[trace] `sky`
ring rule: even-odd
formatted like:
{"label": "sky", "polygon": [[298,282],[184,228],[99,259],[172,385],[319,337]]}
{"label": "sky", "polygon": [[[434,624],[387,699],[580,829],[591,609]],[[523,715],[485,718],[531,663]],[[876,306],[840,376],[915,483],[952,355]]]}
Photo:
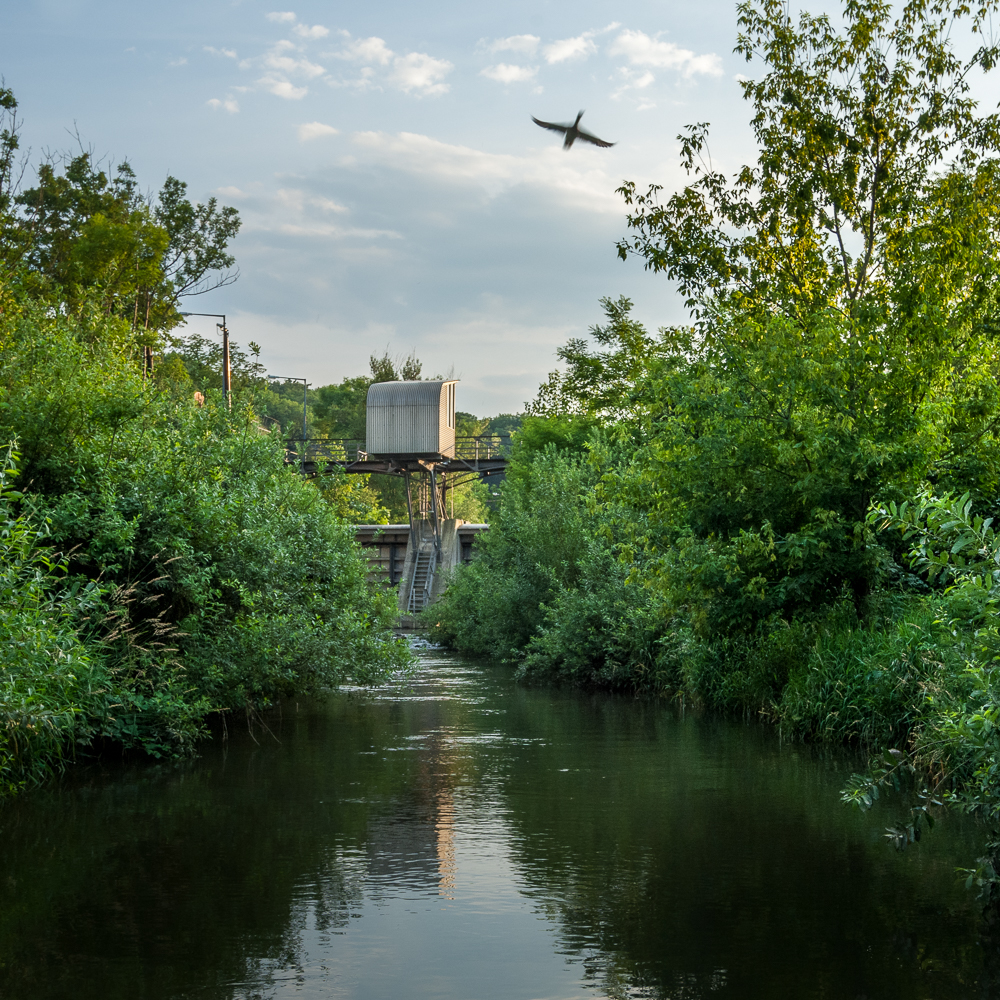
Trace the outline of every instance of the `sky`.
{"label": "sky", "polygon": [[[733,50],[737,31],[735,3],[706,0],[700,3],[574,0],[474,4],[441,1],[359,3],[238,0],[20,0],[7,6],[0,44],[0,74],[19,99],[31,161],[82,145],[112,163],[127,158],[151,192],[170,174],[186,182],[192,200],[212,197],[239,209],[244,225],[232,248],[241,273],[236,284],[185,302],[186,310],[226,313],[233,340],[259,342],[268,371],[322,385],[367,372],[371,353],[417,354],[429,374],[458,377],[458,408],[481,415],[519,411],[556,364],[556,347],[602,321],[601,297],[627,295],[650,329],[685,321],[684,307],[669,281],[617,256],[615,243],[627,234],[624,203],[614,190],[624,179],[674,190],[683,184],[676,136],[688,123],[711,122],[713,164],[731,173],[753,156],[753,144],[737,75],[753,73]],[[606,150],[579,142],[564,152],[560,136],[534,126],[530,117],[569,122],[583,108],[582,125],[616,146]],[[215,336],[213,320],[191,318],[190,330]]]}

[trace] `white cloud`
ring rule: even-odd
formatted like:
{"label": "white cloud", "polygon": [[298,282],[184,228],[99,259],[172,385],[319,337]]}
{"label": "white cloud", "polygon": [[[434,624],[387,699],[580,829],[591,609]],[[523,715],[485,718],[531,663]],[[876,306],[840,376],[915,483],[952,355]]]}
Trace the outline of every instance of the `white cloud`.
{"label": "white cloud", "polygon": [[468,147],[448,144],[424,135],[403,132],[395,135],[381,132],[362,132],[352,135],[352,142],[360,151],[359,162],[372,162],[444,183],[464,183],[480,186],[491,198],[522,184],[556,193],[563,199],[593,212],[621,214],[621,202],[613,192],[614,184],[603,169],[587,167],[593,160],[567,158],[561,148],[549,146],[530,156],[488,153]]}
{"label": "white cloud", "polygon": [[377,239],[401,240],[403,236],[395,230],[345,226],[318,218],[316,210],[341,214],[349,210],[324,196],[312,196],[301,190],[292,188],[280,188],[272,194],[259,196],[246,206],[244,225],[240,228],[245,231],[274,232],[292,236],[338,240]]}
{"label": "white cloud", "polygon": [[284,99],[295,100],[303,98],[308,92],[308,88],[294,86],[290,81],[276,74],[267,74],[257,81],[259,85],[269,92]]}
{"label": "white cloud", "polygon": [[289,74],[300,75],[308,79],[312,79],[324,75],[326,71],[323,67],[313,63],[304,58],[297,59],[272,53],[264,57],[264,64],[267,68]]}
{"label": "white cloud", "polygon": [[274,22],[285,23],[294,23],[296,20],[296,16],[294,12],[284,11],[286,12],[271,12],[266,15],[267,19]]}
{"label": "white cloud", "polygon": [[495,40],[488,47],[489,52],[511,51],[526,54],[532,54],[536,51],[541,39],[537,36],[529,34],[523,34]]}
{"label": "white cloud", "polygon": [[722,61],[716,54],[697,55],[670,42],[661,41],[640,31],[624,30],[614,41],[609,51],[611,55],[625,57],[631,65],[656,68],[678,70],[687,77],[699,74],[718,76],[722,74]]}
{"label": "white cloud", "polygon": [[587,32],[578,36],[557,41],[544,47],[543,52],[548,63],[553,64],[576,58],[585,58],[598,50],[592,40],[593,32]]}
{"label": "white cloud", "polygon": [[345,213],[349,211],[346,207],[327,198],[321,197],[315,197],[311,199],[311,204],[323,210],[338,213]]}
{"label": "white cloud", "polygon": [[387,46],[383,39],[374,36],[364,39],[357,39],[349,43],[343,51],[337,54],[341,58],[371,64],[388,65],[393,56],[393,52]]}
{"label": "white cloud", "polygon": [[333,87],[350,87],[362,91],[372,88],[380,89],[377,85],[375,78],[375,70],[371,67],[366,66],[360,69],[360,74],[357,78],[349,80],[326,77],[326,82]]}
{"label": "white cloud", "polygon": [[307,141],[326,136],[330,136],[339,134],[339,130],[329,125],[314,120],[313,122],[305,123],[298,126],[298,136],[301,141]]}
{"label": "white cloud", "polygon": [[228,198],[243,198],[247,197],[246,193],[237,187],[233,186],[225,186],[217,189],[216,193]]}
{"label": "white cloud", "polygon": [[208,106],[216,110],[222,109],[231,114],[239,112],[239,106],[237,101],[232,98],[227,98],[223,100],[212,98],[206,102]]}
{"label": "white cloud", "polygon": [[447,92],[449,88],[442,80],[453,67],[451,63],[445,60],[436,59],[424,53],[411,53],[407,55],[395,58],[393,62],[393,72],[390,77],[390,81],[405,92],[416,91],[426,95],[438,95]]}
{"label": "white cloud", "polygon": [[448,91],[449,86],[442,81],[454,67],[450,62],[422,53],[413,52],[405,55],[396,55],[379,36],[348,40],[343,49],[333,54],[340,59],[364,64],[359,77],[351,80],[338,80],[328,79],[329,85],[354,87],[362,90],[378,86],[379,82],[373,66],[392,67],[386,82],[408,93],[412,91],[425,95],[438,95]]}
{"label": "white cloud", "polygon": [[326,212],[345,213],[349,211],[346,207],[328,198],[321,196],[310,196],[300,189],[279,188],[274,195],[281,210],[282,216],[286,222],[289,212],[301,215],[309,214],[311,222],[314,214],[310,209],[319,209]]}
{"label": "white cloud", "polygon": [[530,81],[537,73],[537,67],[525,67],[501,63],[481,70],[481,75],[491,79],[505,84]]}
{"label": "white cloud", "polygon": [[353,238],[371,239],[376,238],[403,239],[402,235],[396,231],[380,229],[368,229],[352,227],[348,228],[328,223],[322,223],[318,224],[311,222],[306,224],[284,223],[271,227],[264,225],[259,225],[243,228],[250,228],[266,231],[270,228],[287,235],[340,239]]}
{"label": "white cloud", "polygon": [[292,30],[301,37],[309,39],[316,39],[326,37],[329,33],[329,29],[321,25],[308,26],[303,24],[297,24]]}
{"label": "white cloud", "polygon": [[620,67],[619,74],[625,81],[620,88],[611,95],[616,100],[629,90],[642,90],[655,82],[655,77],[651,71],[640,72],[627,67]]}
{"label": "white cloud", "polygon": [[216,48],[212,46],[204,46],[203,50],[211,54],[233,59],[237,59],[237,53],[235,50],[223,48]]}
{"label": "white cloud", "polygon": [[182,56],[175,60],[169,62],[168,65],[172,67],[179,67],[187,64],[187,58]]}

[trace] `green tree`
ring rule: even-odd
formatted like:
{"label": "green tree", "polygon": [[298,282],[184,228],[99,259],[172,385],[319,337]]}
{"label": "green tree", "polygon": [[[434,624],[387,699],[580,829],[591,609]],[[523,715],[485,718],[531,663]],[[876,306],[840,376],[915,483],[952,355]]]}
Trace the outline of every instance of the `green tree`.
{"label": "green tree", "polygon": [[88,151],[62,160],[41,164],[36,185],[17,194],[13,201],[22,209],[18,224],[27,248],[24,259],[39,289],[64,298],[73,310],[97,300],[105,312],[128,317],[133,327],[165,332],[178,323],[177,304],[182,297],[197,294],[231,283],[239,274],[231,270],[235,260],[226,248],[238,231],[240,223],[236,209],[219,206],[213,197],[205,204],[192,204],[185,196],[186,184],[170,176],[155,200],[143,195],[131,165],[125,160],[112,171],[99,168]]}
{"label": "green tree", "polygon": [[997,299],[1000,241],[1000,123],[996,114],[980,114],[970,94],[971,76],[994,68],[999,46],[987,40],[965,60],[956,55],[953,39],[965,19],[979,38],[995,3],[970,11],[963,3],[914,1],[899,9],[870,0],[845,3],[842,28],[825,15],[804,14],[793,24],[781,2],[741,3],[738,51],[766,68],[762,78],[743,82],[760,153],[730,181],[711,166],[704,124],[681,135],[682,163],[694,181],[661,204],[657,185],[640,195],[631,182],[622,186],[634,235],[618,248],[677,282],[692,309],[695,327],[671,334],[640,385],[647,441],[636,490],[665,523],[684,524],[698,544],[686,550],[700,568],[711,565],[703,591],[746,596],[752,622],[780,607],[829,598],[846,582],[858,602],[867,594],[877,565],[865,529],[866,510],[879,492],[909,489],[924,478],[976,474],[980,497],[997,492]]}

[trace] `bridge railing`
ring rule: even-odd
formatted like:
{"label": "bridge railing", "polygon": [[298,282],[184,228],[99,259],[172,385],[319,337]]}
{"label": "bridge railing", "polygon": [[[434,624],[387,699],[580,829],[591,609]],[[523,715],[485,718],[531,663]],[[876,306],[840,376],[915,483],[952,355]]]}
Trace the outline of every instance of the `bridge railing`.
{"label": "bridge railing", "polygon": [[[286,440],[287,462],[297,464],[301,462],[323,464],[331,462],[351,462],[362,461],[367,458],[364,441],[353,439],[303,438],[291,438]],[[474,436],[456,436],[455,452],[453,457],[468,461],[489,460],[508,457],[511,447],[511,435],[478,435]]]}
{"label": "bridge railing", "polygon": [[509,457],[512,443],[511,435],[496,435],[456,436],[455,453],[454,457],[466,460],[484,460]]}
{"label": "bridge railing", "polygon": [[286,439],[286,450],[287,460],[291,463],[298,463],[304,461],[308,463],[326,464],[330,462],[356,462],[367,457],[364,448],[365,442],[353,439],[301,438]]}

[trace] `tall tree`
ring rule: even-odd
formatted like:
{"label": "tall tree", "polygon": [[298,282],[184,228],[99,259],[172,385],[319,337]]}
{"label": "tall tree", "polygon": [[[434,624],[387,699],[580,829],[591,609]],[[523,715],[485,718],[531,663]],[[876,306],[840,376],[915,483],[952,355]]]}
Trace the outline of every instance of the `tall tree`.
{"label": "tall tree", "polygon": [[96,165],[90,152],[64,159],[61,171],[57,162],[42,163],[36,185],[13,198],[22,211],[18,222],[27,247],[26,262],[35,282],[61,296],[73,307],[96,296],[106,312],[126,315],[137,328],[166,331],[178,323],[177,308],[180,299],[230,284],[239,276],[228,248],[241,223],[236,209],[219,205],[214,197],[203,204],[194,204],[186,198],[186,184],[170,176],[156,198],[144,196],[129,162],[123,161],[113,172]]}
{"label": "tall tree", "polygon": [[[847,0],[839,26],[827,16],[802,13],[794,23],[779,0],[739,4],[739,53],[763,66],[763,75],[743,83],[759,148],[757,161],[728,178],[710,161],[707,125],[694,126],[681,136],[682,160],[692,182],[662,202],[657,185],[640,195],[633,183],[623,184],[632,234],[618,250],[676,281],[691,309],[695,327],[668,335],[641,384],[646,441],[633,493],[676,540],[679,522],[699,542],[687,548],[687,569],[665,574],[723,598],[721,608],[753,608],[750,619],[779,607],[835,596],[846,582],[860,601],[876,568],[864,517],[875,495],[910,489],[922,479],[961,480],[985,503],[1000,492],[1000,395],[997,385],[1000,368],[1000,120],[995,112],[981,113],[971,93],[974,77],[994,70],[1000,48],[985,31],[998,5],[991,0],[972,10],[960,0],[912,0],[899,8],[876,0]],[[955,52],[963,23],[980,43],[967,58]],[[583,376],[588,359],[577,351],[575,370]]]}
{"label": "tall tree", "polygon": [[[986,205],[963,204],[962,229],[972,224],[984,238],[997,238],[991,227],[995,207],[1000,116],[980,114],[971,92],[974,76],[994,69],[1000,50],[987,28],[998,4],[989,0],[974,8],[960,0],[911,0],[900,9],[879,0],[849,0],[843,7],[843,27],[836,27],[827,15],[801,14],[795,25],[782,0],[738,4],[741,32],[735,51],[767,68],[761,79],[742,81],[744,96],[753,106],[752,126],[760,149],[757,164],[744,166],[731,181],[711,164],[706,123],[692,126],[680,137],[683,166],[694,181],[661,205],[657,184],[641,195],[630,181],[620,189],[632,211],[628,220],[636,235],[618,244],[621,257],[638,254],[649,268],[674,278],[696,314],[703,315],[720,301],[801,318],[833,306],[851,321],[912,320],[915,302],[906,292],[914,276],[914,253],[935,244],[936,253],[919,253],[919,267],[938,285],[945,267],[954,275],[975,264],[961,287],[935,289],[953,301],[980,279],[987,246],[941,241],[938,226],[945,199],[964,187],[987,199]],[[952,40],[964,20],[981,43],[965,60],[956,54]]]}

